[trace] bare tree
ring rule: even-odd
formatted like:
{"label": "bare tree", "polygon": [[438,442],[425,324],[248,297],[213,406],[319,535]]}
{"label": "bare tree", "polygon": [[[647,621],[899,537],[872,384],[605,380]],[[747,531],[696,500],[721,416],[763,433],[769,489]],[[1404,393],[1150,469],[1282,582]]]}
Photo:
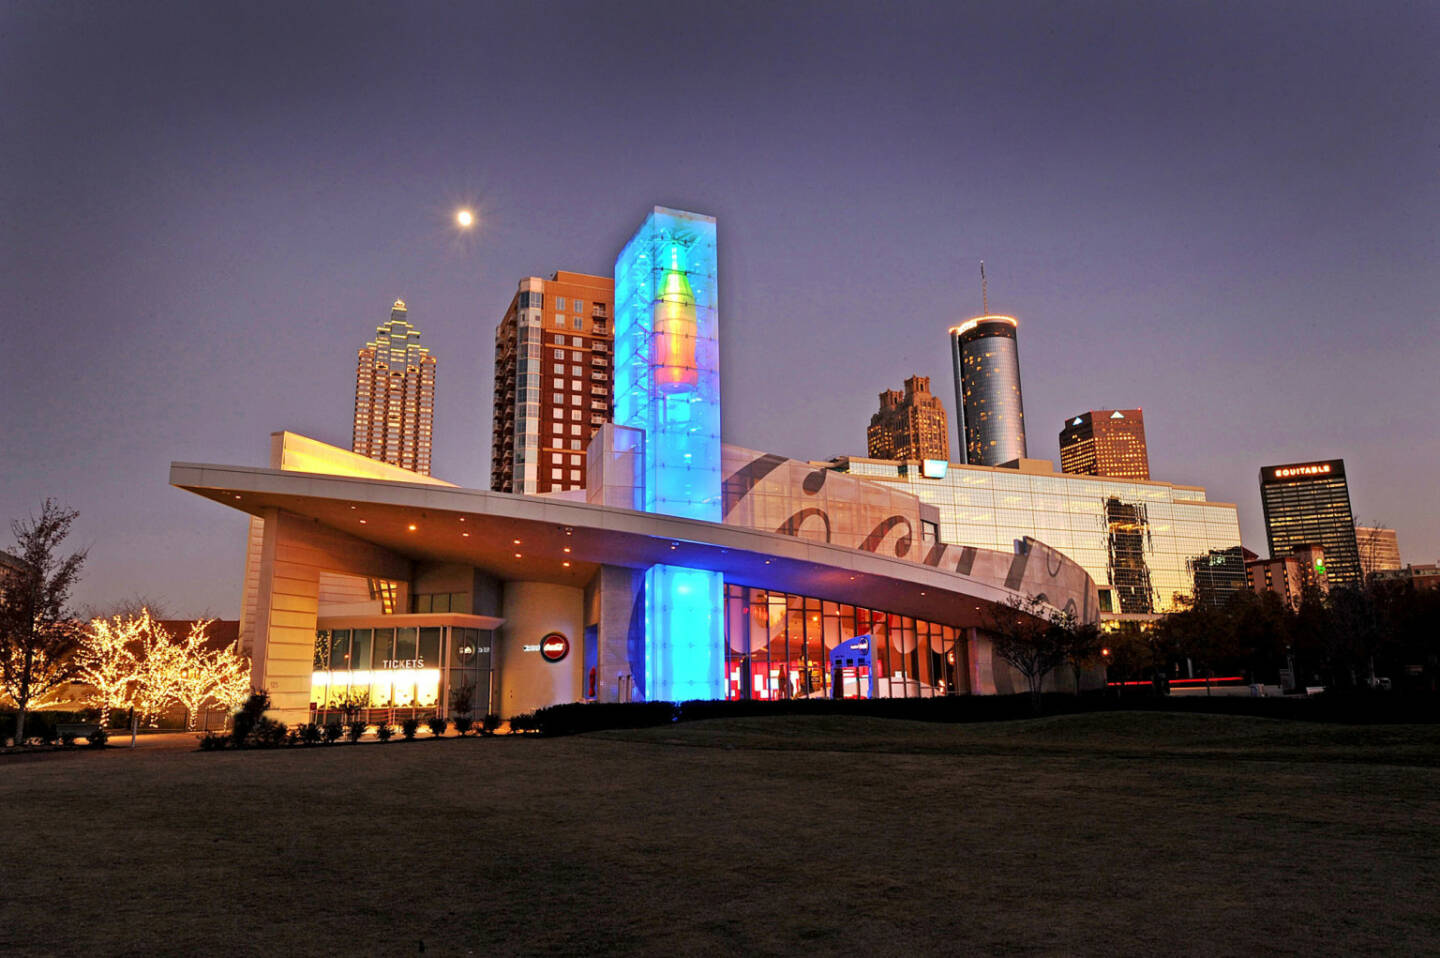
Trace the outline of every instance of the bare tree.
{"label": "bare tree", "polygon": [[1041,689],[1045,677],[1066,661],[1069,632],[1062,613],[1057,612],[1042,596],[1011,596],[1006,603],[987,614],[982,628],[990,634],[994,654],[1013,667],[1026,678],[1035,712],[1041,710]]}
{"label": "bare tree", "polygon": [[26,713],[35,703],[72,677],[75,667],[71,659],[84,629],[69,610],[70,593],[85,559],[84,550],[61,557],[57,552],[78,513],[45,499],[38,518],[11,521],[19,562],[8,566],[0,583],[0,687],[17,704],[16,744],[23,744]]}

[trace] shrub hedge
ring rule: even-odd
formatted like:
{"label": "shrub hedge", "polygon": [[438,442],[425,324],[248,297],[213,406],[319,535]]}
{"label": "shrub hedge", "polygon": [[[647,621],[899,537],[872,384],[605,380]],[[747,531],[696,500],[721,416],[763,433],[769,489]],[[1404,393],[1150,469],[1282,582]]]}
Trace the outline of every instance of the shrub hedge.
{"label": "shrub hedge", "polygon": [[[896,699],[833,700],[829,699],[603,703],[570,703],[547,707],[511,720],[512,731],[537,731],[545,735],[567,735],[599,730],[651,727],[684,721],[778,715],[851,715],[933,722],[988,722],[1033,718],[1035,714],[1028,694]],[[1158,711],[1240,715],[1343,724],[1428,724],[1440,722],[1440,696],[1391,693],[1324,694],[1312,697],[1174,696],[1131,694],[1121,697],[1099,692],[1079,695],[1056,693],[1043,696],[1043,716],[1101,711]]]}

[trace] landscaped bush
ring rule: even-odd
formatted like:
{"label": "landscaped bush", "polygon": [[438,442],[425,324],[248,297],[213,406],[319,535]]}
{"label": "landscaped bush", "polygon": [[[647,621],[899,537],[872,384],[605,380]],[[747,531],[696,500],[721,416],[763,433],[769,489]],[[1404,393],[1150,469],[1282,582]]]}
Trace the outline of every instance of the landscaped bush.
{"label": "landscaped bush", "polygon": [[469,716],[464,715],[456,717],[453,721],[454,728],[461,737],[466,736],[473,726],[473,721]]}
{"label": "landscaped bush", "polygon": [[263,748],[273,748],[285,745],[292,734],[291,730],[283,723],[262,715],[256,723],[251,737],[254,745]]}
{"label": "landscaped bush", "polygon": [[443,736],[449,724],[448,720],[437,715],[433,715],[427,719],[427,724],[432,735],[436,737]]}
{"label": "landscaped bush", "polygon": [[367,727],[365,722],[356,720],[349,723],[346,729],[346,736],[350,742],[357,743],[363,735]]}
{"label": "landscaped bush", "polygon": [[528,734],[539,730],[539,725],[536,714],[532,712],[514,716],[510,720],[510,731],[514,734]]}
{"label": "landscaped bush", "polygon": [[230,736],[218,732],[208,731],[197,737],[200,750],[209,751],[222,750],[232,743]]}
{"label": "landscaped bush", "polygon": [[87,742],[90,747],[99,748],[104,748],[108,740],[109,735],[103,726],[97,726],[95,730],[88,736]]}
{"label": "landscaped bush", "polygon": [[[546,735],[563,735],[605,729],[646,727],[667,724],[679,719],[680,706],[669,702],[640,702],[636,703],[570,703],[540,708],[533,715],[534,728]],[[516,729],[516,719],[511,720],[512,731]]]}
{"label": "landscaped bush", "polygon": [[420,720],[413,716],[402,719],[401,726],[402,735],[405,741],[413,741],[418,731],[420,724]]}
{"label": "landscaped bush", "polygon": [[260,691],[251,695],[236,714],[232,722],[231,739],[236,746],[255,744],[254,738],[270,702],[267,692]]}
{"label": "landscaped bush", "polygon": [[344,728],[340,722],[336,720],[332,720],[324,726],[324,739],[326,744],[333,744],[339,740],[344,734]]}
{"label": "landscaped bush", "polygon": [[322,727],[318,724],[314,722],[310,722],[298,727],[298,733],[299,743],[306,745],[313,745],[318,744],[322,741],[324,734]]}
{"label": "landscaped bush", "polygon": [[482,735],[494,735],[501,723],[500,716],[496,713],[487,713],[483,718],[481,729]]}
{"label": "landscaped bush", "polygon": [[392,726],[387,723],[382,722],[376,726],[376,736],[379,741],[384,742],[388,742],[392,736],[394,730]]}
{"label": "landscaped bush", "polygon": [[70,746],[74,746],[76,739],[76,734],[69,732],[60,735],[61,744],[68,747]]}

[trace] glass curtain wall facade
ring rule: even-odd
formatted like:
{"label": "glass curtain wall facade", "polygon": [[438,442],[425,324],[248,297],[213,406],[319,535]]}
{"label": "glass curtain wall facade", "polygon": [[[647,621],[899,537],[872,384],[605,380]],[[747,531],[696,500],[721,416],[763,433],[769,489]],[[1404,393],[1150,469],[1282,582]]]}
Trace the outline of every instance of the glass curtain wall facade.
{"label": "glass curtain wall facade", "polygon": [[1237,511],[1233,504],[1207,502],[1202,488],[1061,474],[1031,474],[1012,469],[981,468],[952,463],[944,477],[926,478],[919,464],[851,459],[839,465],[854,475],[902,483],[905,490],[939,509],[942,542],[1010,551],[1014,541],[1028,535],[1062,552],[1084,567],[1100,588],[1101,612],[1115,614],[1149,605],[1149,612],[1163,613],[1177,608],[1194,594],[1193,562],[1201,558],[1208,563],[1211,553],[1241,546]]}
{"label": "glass curtain wall facade", "polygon": [[727,583],[725,590],[726,647],[725,652],[726,698],[768,700],[855,696],[868,687],[863,676],[842,675],[839,696],[828,657],[837,646],[859,635],[872,636],[874,697],[929,697],[969,692],[969,669],[964,632],[949,626],[834,601]]}
{"label": "glass curtain wall facade", "polygon": [[1017,320],[1003,316],[986,316],[970,320],[950,330],[961,440],[966,463],[978,465],[998,465],[1027,456],[1022,396],[1018,359]]}
{"label": "glass curtain wall facade", "polygon": [[365,710],[413,710],[417,712],[447,714],[451,691],[464,687],[471,688],[473,713],[483,715],[490,710],[492,631],[449,626],[421,627],[331,629],[317,631],[312,669],[311,708],[313,713],[339,712],[347,707]]}

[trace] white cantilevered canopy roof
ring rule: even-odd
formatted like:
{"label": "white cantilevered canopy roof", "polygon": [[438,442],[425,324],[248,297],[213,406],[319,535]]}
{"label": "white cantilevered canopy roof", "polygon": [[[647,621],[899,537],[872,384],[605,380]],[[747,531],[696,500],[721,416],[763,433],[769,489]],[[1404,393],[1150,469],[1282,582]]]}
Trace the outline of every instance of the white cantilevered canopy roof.
{"label": "white cantilevered canopy roof", "polygon": [[1018,594],[998,582],[989,582],[909,561],[777,533],[557,499],[426,484],[237,466],[172,462],[170,484],[255,516],[274,508],[318,522],[410,559],[469,565],[502,579],[549,582],[584,587],[601,564],[645,568],[660,563],[720,571],[727,581],[834,600],[963,627],[983,624],[986,608]]}

